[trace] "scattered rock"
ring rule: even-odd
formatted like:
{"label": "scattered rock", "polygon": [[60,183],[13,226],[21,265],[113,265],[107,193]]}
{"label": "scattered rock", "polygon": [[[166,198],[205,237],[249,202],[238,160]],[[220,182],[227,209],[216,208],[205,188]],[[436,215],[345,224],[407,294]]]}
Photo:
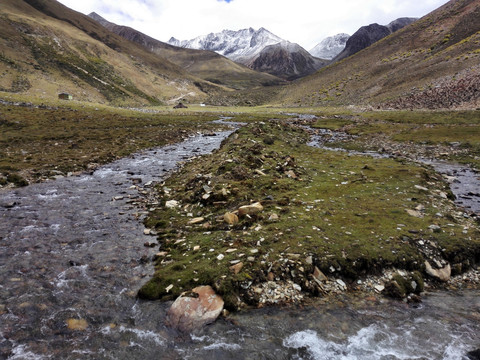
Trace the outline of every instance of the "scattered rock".
{"label": "scattered rock", "polygon": [[230,225],[234,225],[238,223],[239,221],[238,216],[235,214],[228,212],[224,214],[223,218],[224,222]]}
{"label": "scattered rock", "polygon": [[414,185],[415,189],[423,191],[428,191],[428,189],[422,186],[418,185]]}
{"label": "scattered rock", "polygon": [[431,276],[438,279],[443,282],[447,282],[450,279],[451,275],[451,268],[450,264],[448,264],[444,267],[440,269],[434,269],[427,260],[425,263],[426,273]]}
{"label": "scattered rock", "polygon": [[187,293],[184,293],[177,298],[168,311],[167,316],[166,325],[182,332],[190,332],[200,328],[207,324],[214,322],[221,313],[223,309],[224,303],[223,299],[218,295],[214,291],[210,286],[200,286]]}
{"label": "scattered rock", "polygon": [[288,170],[290,171],[285,171],[284,175],[285,174],[288,177],[294,179],[298,178],[297,177],[297,176],[293,170]]}
{"label": "scattered rock", "polygon": [[169,200],[168,202],[167,200],[165,206],[168,208],[175,208],[179,206],[179,202],[175,200]]}
{"label": "scattered rock", "polygon": [[420,212],[416,210],[406,209],[406,211],[409,215],[414,217],[421,218],[423,217],[423,214]]}
{"label": "scattered rock", "polygon": [[188,223],[189,225],[193,225],[198,224],[204,222],[205,218],[203,217],[199,217],[191,219]]}
{"label": "scattered rock", "polygon": [[238,210],[238,216],[254,215],[262,211],[263,211],[263,207],[260,202],[257,202],[249,205],[241,206]]}
{"label": "scattered rock", "polygon": [[230,266],[230,269],[235,275],[239,273],[243,267],[243,262],[240,262],[234,265]]}
{"label": "scattered rock", "polygon": [[279,220],[279,218],[278,214],[274,213],[272,213],[269,217],[269,219],[267,220],[274,222]]}
{"label": "scattered rock", "polygon": [[336,282],[340,287],[342,290],[346,290],[347,287],[344,281],[340,279],[337,279]]}
{"label": "scattered rock", "polygon": [[312,275],[314,279],[320,281],[320,282],[324,282],[328,281],[328,279],[321,270],[317,269],[319,268],[315,266],[314,271]]}

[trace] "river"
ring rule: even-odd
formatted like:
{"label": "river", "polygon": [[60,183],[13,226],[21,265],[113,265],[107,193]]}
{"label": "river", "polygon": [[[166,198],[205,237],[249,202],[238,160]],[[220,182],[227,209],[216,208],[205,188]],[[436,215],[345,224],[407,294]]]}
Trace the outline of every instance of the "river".
{"label": "river", "polygon": [[414,306],[382,299],[358,300],[345,298],[328,304],[322,302],[299,308],[266,308],[234,314],[188,336],[181,336],[163,325],[168,304],[136,299],[136,290],[154,272],[150,260],[156,250],[144,245],[156,239],[144,234],[141,209],[136,203],[142,203],[142,190],[152,181],[161,181],[178,163],[191,157],[213,151],[231,131],[221,131],[212,136],[198,135],[178,144],[143,152],[101,167],[93,173],[67,177],[0,193],[0,355],[0,359],[462,359],[466,352],[480,348],[480,291],[440,292],[429,294],[421,305]]}

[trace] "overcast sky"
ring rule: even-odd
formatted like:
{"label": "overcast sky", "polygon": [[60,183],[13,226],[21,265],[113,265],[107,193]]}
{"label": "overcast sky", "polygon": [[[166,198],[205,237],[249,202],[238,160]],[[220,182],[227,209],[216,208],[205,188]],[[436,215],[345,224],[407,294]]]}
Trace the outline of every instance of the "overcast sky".
{"label": "overcast sky", "polygon": [[263,27],[286,40],[297,43],[309,50],[326,37],[343,32],[353,34],[359,27],[373,23],[384,25],[400,17],[421,17],[449,1],[445,0],[298,0],[131,0],[58,0],[63,4],[86,15],[94,11],[113,23],[130,26],[166,43],[171,36],[181,40],[186,40],[213,32],[219,32],[225,29],[236,30],[252,27],[256,29]]}

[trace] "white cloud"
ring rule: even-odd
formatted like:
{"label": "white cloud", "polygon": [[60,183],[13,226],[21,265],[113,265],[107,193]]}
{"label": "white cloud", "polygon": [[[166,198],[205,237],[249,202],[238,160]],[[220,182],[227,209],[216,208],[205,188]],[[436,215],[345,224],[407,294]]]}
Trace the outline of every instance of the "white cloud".
{"label": "white cloud", "polygon": [[353,33],[361,26],[376,22],[380,24],[386,24],[399,17],[420,17],[446,3],[448,0],[333,0],[287,0],[233,0],[228,3],[218,0],[59,0],[65,5],[86,14],[95,11],[108,20],[118,24],[130,26],[159,40],[166,41],[172,36],[182,40],[226,29],[236,30],[249,27],[257,29],[262,26],[279,36],[292,42],[297,42],[308,50],[326,37],[341,32]]}

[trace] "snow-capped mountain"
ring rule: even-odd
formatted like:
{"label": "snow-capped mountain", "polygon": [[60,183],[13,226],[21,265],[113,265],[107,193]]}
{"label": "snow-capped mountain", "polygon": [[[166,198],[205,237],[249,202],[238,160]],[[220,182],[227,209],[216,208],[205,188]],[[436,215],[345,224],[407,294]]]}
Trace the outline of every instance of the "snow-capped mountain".
{"label": "snow-capped mountain", "polygon": [[336,35],[326,38],[309,51],[313,56],[323,59],[331,60],[341,52],[345,47],[347,41],[350,35],[343,33],[341,33]]}
{"label": "snow-capped mountain", "polygon": [[235,31],[229,30],[224,30],[218,33],[211,33],[207,35],[197,37],[191,40],[178,40],[172,37],[168,42],[172,45],[180,47],[214,51],[230,59],[243,64],[248,63],[251,59],[257,55],[267,46],[279,43],[285,41],[262,27],[258,31],[252,28]]}

